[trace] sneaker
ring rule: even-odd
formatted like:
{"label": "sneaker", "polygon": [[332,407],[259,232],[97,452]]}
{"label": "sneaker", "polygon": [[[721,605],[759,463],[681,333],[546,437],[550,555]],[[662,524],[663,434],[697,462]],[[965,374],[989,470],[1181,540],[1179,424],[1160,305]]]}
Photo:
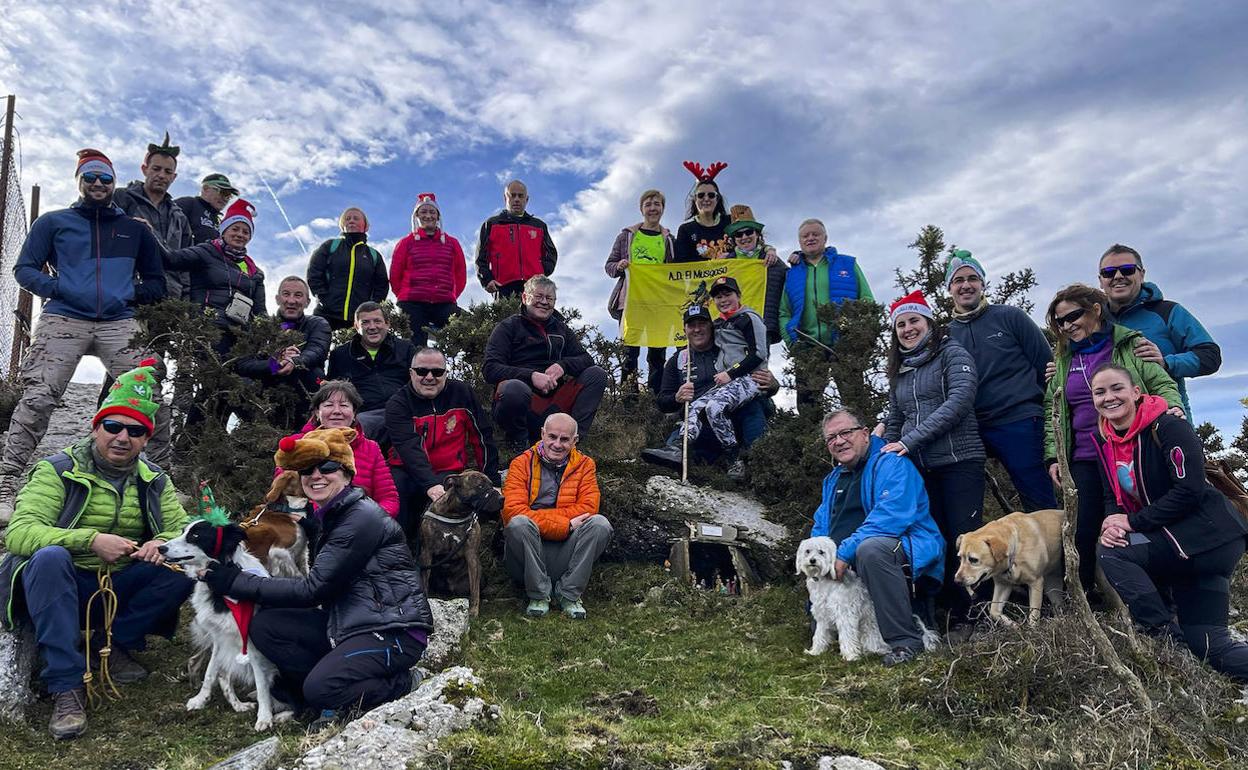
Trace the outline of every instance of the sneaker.
{"label": "sneaker", "polygon": [[889,668],[904,664],[909,662],[919,655],[920,650],[912,648],[902,647],[898,647],[883,656],[883,665]]}
{"label": "sneaker", "polygon": [[549,613],[550,607],[550,603],[548,599],[536,599],[529,602],[526,609],[525,614],[530,617],[544,617]]}
{"label": "sneaker", "polygon": [[649,448],[643,449],[640,455],[642,460],[654,464],[677,468],[680,468],[682,464],[682,452],[680,447],[672,445],[666,445],[659,448]]}
{"label": "sneaker", "polygon": [[307,729],[309,733],[315,733],[331,727],[337,724],[339,720],[339,712],[333,709],[325,709],[309,724]]}
{"label": "sneaker", "polygon": [[745,462],[741,459],[735,459],[729,466],[727,470],[727,479],[734,481],[743,481],[746,475]]}
{"label": "sneaker", "polygon": [[586,618],[586,610],[580,600],[572,601],[563,600],[562,605],[562,611],[571,619],[581,620]]}
{"label": "sneaker", "polygon": [[[125,650],[114,644],[108,657],[109,675],[113,682],[120,685],[131,684],[145,679],[150,673]],[[98,653],[93,650],[91,666],[98,671],[100,663]]]}
{"label": "sneaker", "polygon": [[85,689],[80,687],[70,691],[52,694],[53,708],[48,728],[50,733],[54,739],[65,739],[76,738],[85,732],[87,725],[85,706],[86,697]]}

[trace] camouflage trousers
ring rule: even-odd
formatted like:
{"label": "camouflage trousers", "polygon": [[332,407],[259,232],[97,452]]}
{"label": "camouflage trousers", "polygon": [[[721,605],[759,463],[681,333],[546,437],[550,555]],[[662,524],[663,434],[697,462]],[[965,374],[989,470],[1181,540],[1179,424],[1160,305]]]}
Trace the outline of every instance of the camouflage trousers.
{"label": "camouflage trousers", "polygon": [[685,422],[684,428],[690,444],[698,439],[702,425],[701,418],[703,414],[722,447],[726,450],[736,447],[738,443],[730,413],[755,398],[759,393],[759,386],[750,376],[743,376],[721,386],[715,386],[689,404],[688,417]]}
{"label": "camouflage trousers", "polygon": [[[18,476],[36,459],[36,450],[47,429],[51,414],[60,401],[81,359],[87,355],[95,355],[100,359],[109,374],[115,377],[137,366],[146,356],[144,351],[131,347],[131,340],[140,329],[138,320],[90,321],[44,313],[39,319],[32,342],[23,359],[19,375],[23,391],[14,411],[0,466],[0,474]],[[148,459],[165,468],[169,459],[170,417],[168,405],[158,409],[155,420],[155,432],[146,449]],[[90,427],[88,422],[82,426],[84,434]],[[158,361],[157,368],[163,375],[163,367]]]}

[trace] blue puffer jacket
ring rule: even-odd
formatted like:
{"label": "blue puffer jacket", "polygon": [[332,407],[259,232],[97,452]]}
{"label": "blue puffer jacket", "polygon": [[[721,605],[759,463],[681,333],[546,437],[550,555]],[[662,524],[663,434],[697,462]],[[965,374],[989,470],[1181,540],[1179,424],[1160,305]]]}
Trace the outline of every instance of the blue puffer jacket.
{"label": "blue puffer jacket", "polygon": [[[915,579],[926,575],[939,582],[943,580],[944,560],[944,539],[929,512],[929,502],[922,478],[909,460],[894,453],[880,452],[886,443],[879,437],[871,436],[861,483],[861,500],[867,515],[862,525],[848,538],[838,544],[837,557],[853,566],[858,546],[867,538],[878,536],[899,538],[910,561]],[[827,536],[830,525],[830,503],[834,499],[836,483],[844,466],[838,466],[824,478],[822,492],[822,503],[815,513],[811,536]]]}
{"label": "blue puffer jacket", "polygon": [[[156,239],[147,226],[127,216],[116,206],[90,206],[80,200],[70,208],[54,211],[39,217],[32,226],[14,268],[14,273],[19,285],[48,301],[42,312],[90,321],[110,321],[133,317],[135,305],[158,301],[165,296],[165,279]],[[41,272],[45,264],[56,268],[56,277]],[[136,272],[141,281],[136,283]]]}
{"label": "blue puffer jacket", "polygon": [[1184,380],[1188,377],[1204,376],[1218,371],[1222,362],[1221,350],[1200,322],[1180,304],[1164,299],[1161,290],[1153,283],[1145,282],[1135,300],[1115,314],[1115,323],[1138,331],[1159,347],[1164,358],[1166,370],[1177,384],[1186,416],[1191,422],[1192,412]]}

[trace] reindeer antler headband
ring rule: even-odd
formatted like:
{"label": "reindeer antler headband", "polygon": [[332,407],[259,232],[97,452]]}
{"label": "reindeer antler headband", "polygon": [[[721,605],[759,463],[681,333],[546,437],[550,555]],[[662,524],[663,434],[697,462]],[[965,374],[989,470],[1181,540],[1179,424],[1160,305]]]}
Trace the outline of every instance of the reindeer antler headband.
{"label": "reindeer antler headband", "polygon": [[705,169],[698,163],[691,161],[684,161],[683,166],[700,182],[709,182],[713,180],[719,172],[725,169],[729,165],[725,162],[719,161],[712,163],[709,167]]}

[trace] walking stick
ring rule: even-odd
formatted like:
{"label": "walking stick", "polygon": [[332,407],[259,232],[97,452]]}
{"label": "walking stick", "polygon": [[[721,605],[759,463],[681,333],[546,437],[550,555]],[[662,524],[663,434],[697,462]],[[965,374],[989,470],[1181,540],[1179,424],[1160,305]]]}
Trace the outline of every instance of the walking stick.
{"label": "walking stick", "polygon": [[[682,484],[687,483],[688,461],[688,428],[689,408],[690,402],[686,401],[684,407],[684,422],[682,434]],[[686,383],[690,382],[691,374],[691,349],[686,346],[686,365],[685,369]]]}

